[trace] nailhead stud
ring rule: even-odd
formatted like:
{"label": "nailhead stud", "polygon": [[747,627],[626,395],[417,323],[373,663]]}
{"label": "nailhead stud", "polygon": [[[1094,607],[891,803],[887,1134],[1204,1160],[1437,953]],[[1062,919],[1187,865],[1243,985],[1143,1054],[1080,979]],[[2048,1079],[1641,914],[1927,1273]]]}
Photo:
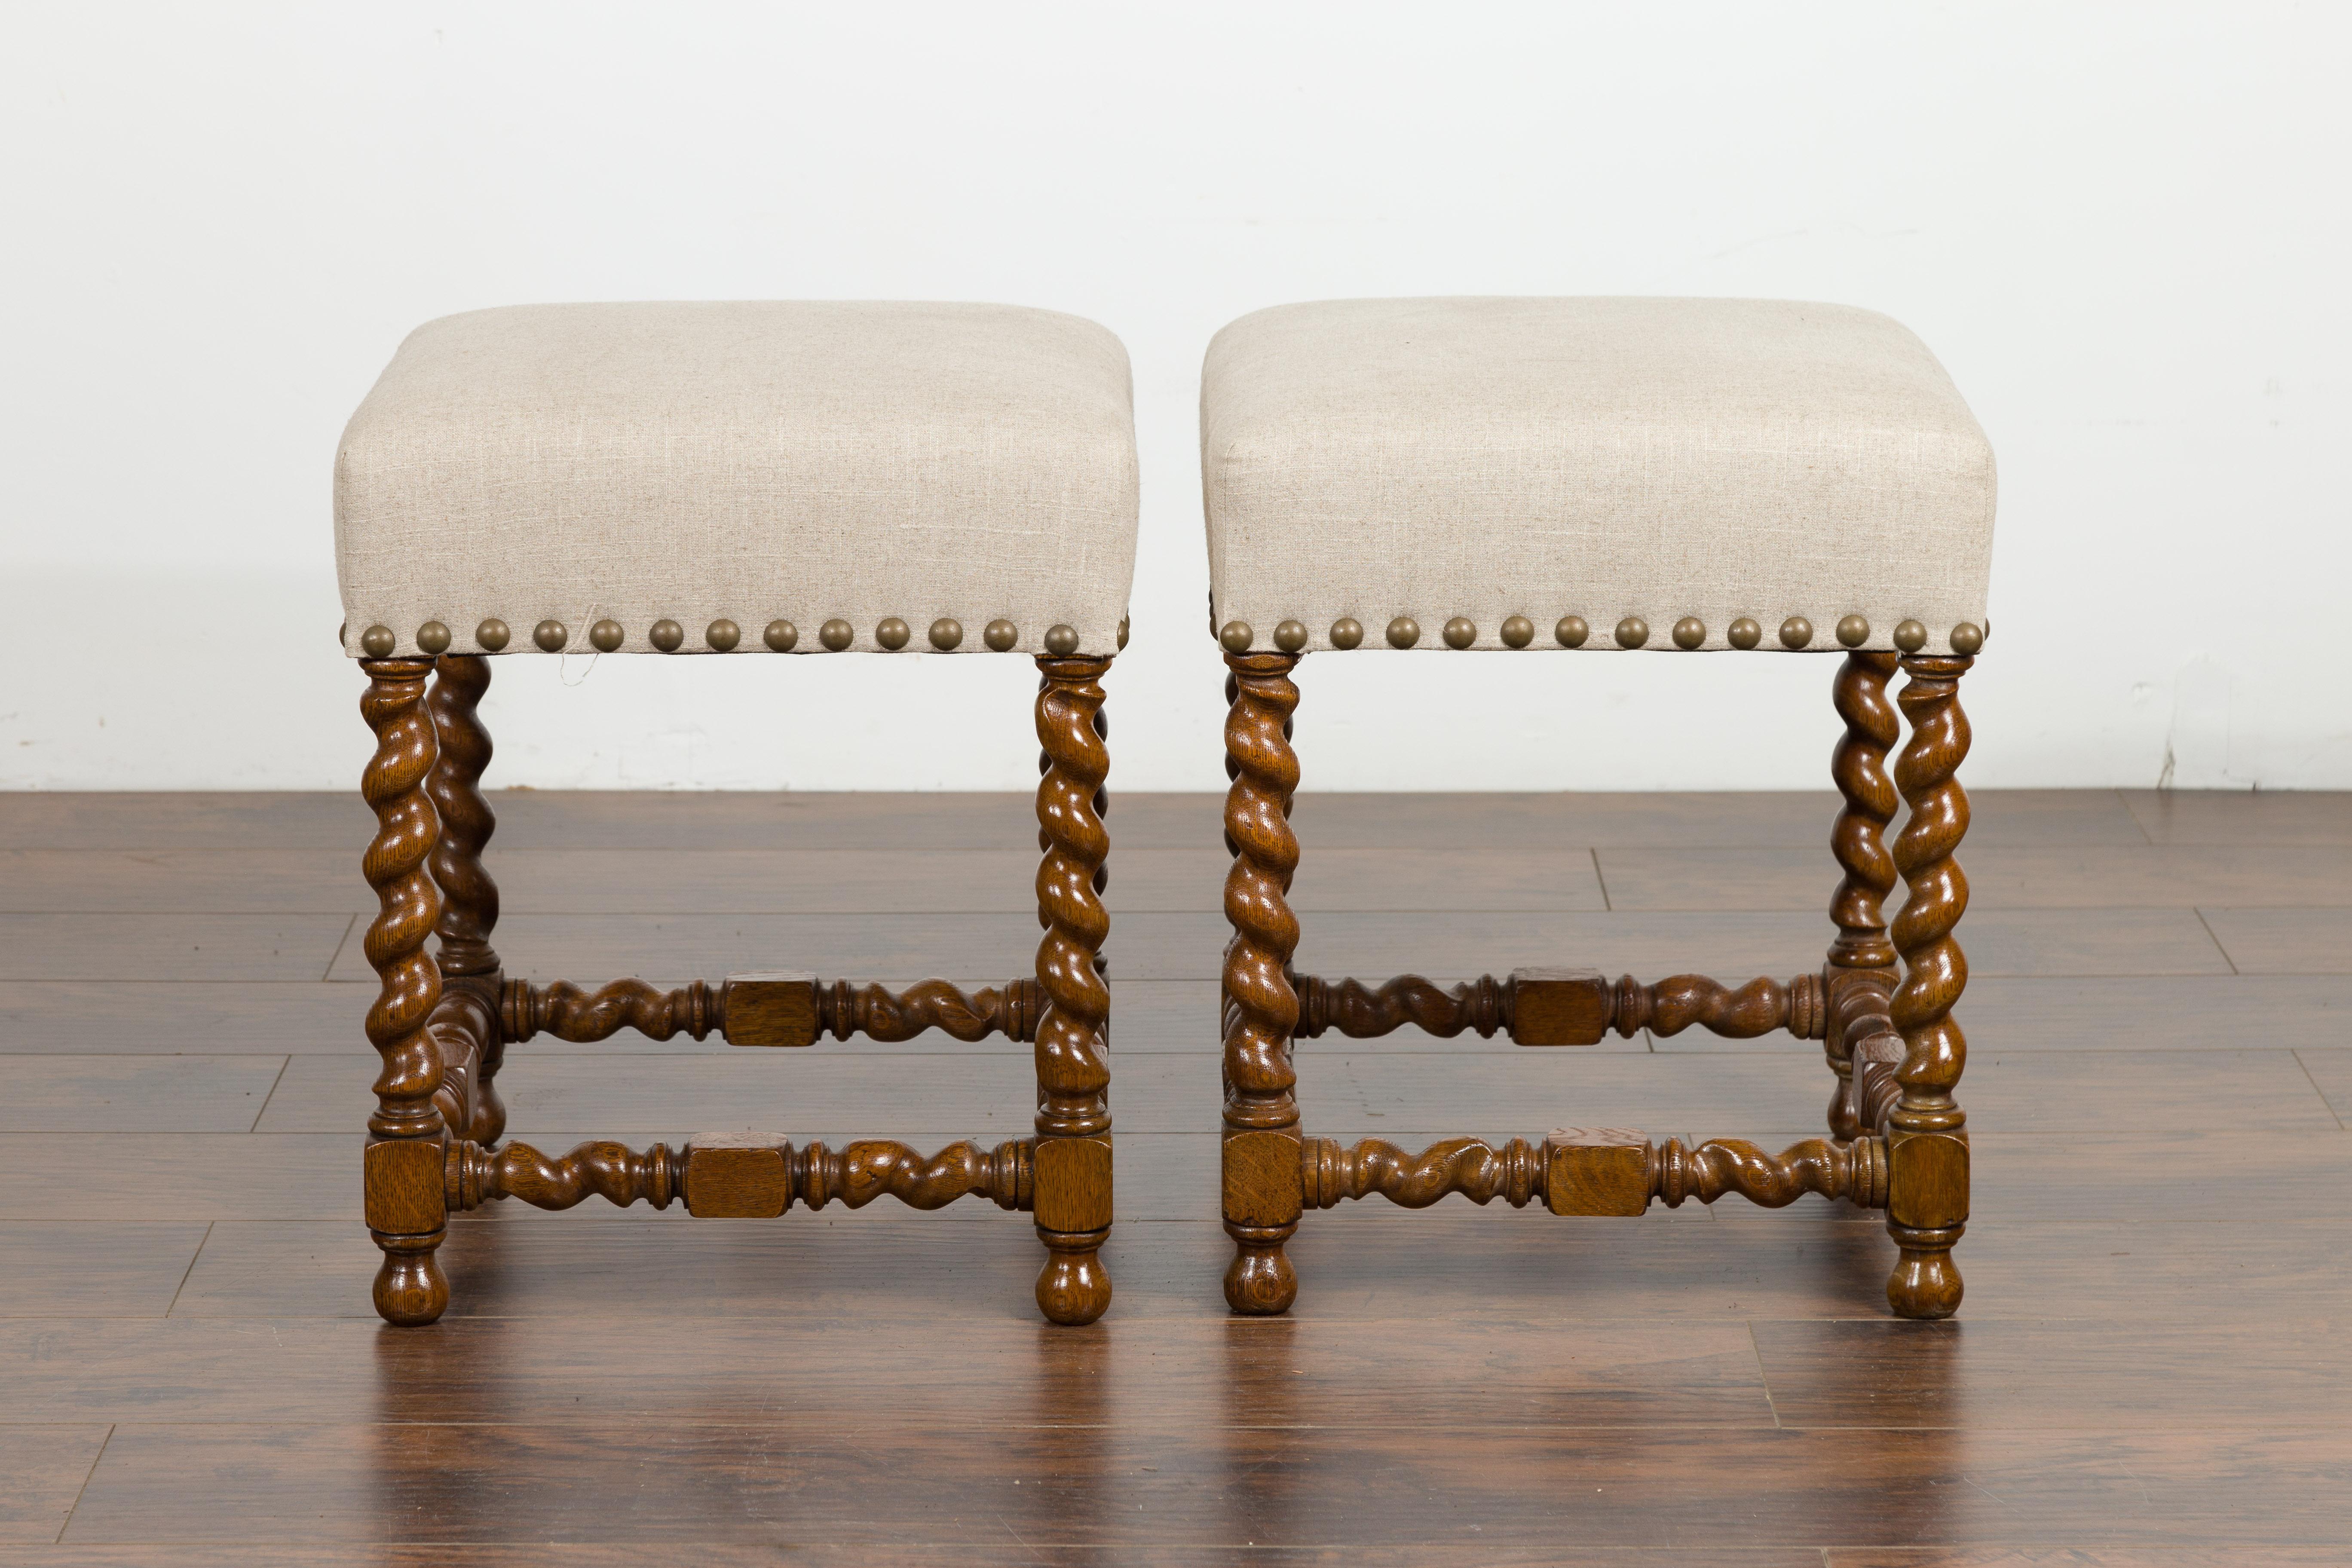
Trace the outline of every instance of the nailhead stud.
{"label": "nailhead stud", "polygon": [[362,634],[361,646],[363,652],[373,658],[381,658],[391,656],[396,646],[396,637],[389,627],[379,624],[371,626]]}
{"label": "nailhead stud", "polygon": [[1466,617],[1454,616],[1445,623],[1442,634],[1444,641],[1451,647],[1458,650],[1467,648],[1476,640],[1477,631],[1475,625]]}
{"label": "nailhead stud", "polygon": [[1122,651],[1129,643],[1130,631],[1130,616],[1123,616],[1117,631],[1117,648]]}
{"label": "nailhead stud", "polygon": [[347,642],[348,635],[348,622],[339,624],[337,641],[340,647]]}
{"label": "nailhead stud", "polygon": [[429,655],[438,656],[448,648],[452,640],[450,629],[443,623],[434,619],[421,625],[416,633],[416,644],[420,650]]}
{"label": "nailhead stud", "polygon": [[941,651],[950,651],[961,646],[964,634],[961,622],[950,617],[940,617],[931,624],[928,635],[931,646]]}
{"label": "nailhead stud", "polygon": [[719,618],[712,621],[706,628],[705,637],[706,645],[714,650],[722,653],[731,651],[740,645],[741,633],[739,625],[730,619]]}
{"label": "nailhead stud", "polygon": [[819,637],[820,644],[829,651],[842,651],[847,648],[854,639],[854,629],[850,623],[840,617],[831,617],[820,626]]}
{"label": "nailhead stud", "polygon": [[1814,630],[1809,620],[1802,616],[1790,616],[1783,622],[1779,632],[1779,637],[1783,646],[1790,649],[1801,649],[1809,646],[1813,639]]}
{"label": "nailhead stud", "polygon": [[1898,623],[1892,635],[1892,639],[1898,649],[1906,653],[1914,653],[1924,647],[1927,637],[1927,630],[1924,624],[1916,619],[1907,618]]}
{"label": "nailhead stud", "polygon": [[609,618],[602,618],[593,624],[589,634],[592,646],[601,652],[614,652],[621,647],[625,636],[624,629],[617,622]]}
{"label": "nailhead stud", "polygon": [[1672,637],[1677,647],[1685,650],[1696,649],[1706,639],[1706,626],[1696,616],[1686,616],[1679,619],[1672,629]]}
{"label": "nailhead stud", "polygon": [[1734,648],[1744,650],[1753,649],[1760,643],[1762,633],[1760,624],[1751,617],[1743,616],[1735,620],[1727,630],[1727,640]]}
{"label": "nailhead stud", "polygon": [[1614,630],[1614,638],[1621,647],[1631,649],[1642,647],[1648,639],[1649,628],[1645,621],[1637,616],[1627,616],[1620,621]]}
{"label": "nailhead stud", "polygon": [[569,632],[563,623],[551,618],[539,623],[533,632],[533,643],[544,652],[552,653],[561,651],[568,643]]}
{"label": "nailhead stud", "polygon": [[1365,632],[1360,623],[1352,617],[1341,617],[1334,622],[1329,631],[1329,639],[1333,647],[1339,650],[1351,650],[1360,646]]}
{"label": "nailhead stud", "polygon": [[1075,628],[1066,624],[1057,624],[1049,628],[1044,638],[1044,646],[1048,653],[1057,657],[1067,657],[1076,654],[1080,645],[1079,635]]}
{"label": "nailhead stud", "polygon": [[1234,620],[1225,623],[1218,634],[1220,643],[1228,652],[1238,655],[1247,652],[1254,640],[1254,629],[1245,622]]}
{"label": "nailhead stud", "polygon": [[875,634],[877,642],[886,649],[894,651],[903,648],[911,638],[911,630],[907,622],[900,617],[890,616],[877,624]]}
{"label": "nailhead stud", "polygon": [[476,639],[478,646],[488,652],[496,653],[506,647],[510,640],[510,629],[504,621],[495,618],[488,618],[480,622],[477,627]]}
{"label": "nailhead stud", "polygon": [[1274,634],[1276,647],[1282,651],[1296,654],[1306,647],[1309,637],[1308,631],[1304,624],[1295,619],[1285,619],[1277,625]]}
{"label": "nailhead stud", "polygon": [[1581,616],[1569,616],[1559,619],[1555,625],[1555,639],[1560,646],[1570,648],[1581,647],[1590,637],[1590,626]]}
{"label": "nailhead stud", "polygon": [[647,633],[648,642],[658,651],[665,653],[674,652],[682,646],[686,634],[681,624],[672,619],[663,617],[652,625]]}
{"label": "nailhead stud", "polygon": [[1835,631],[1836,639],[1843,646],[1850,648],[1858,647],[1868,640],[1870,636],[1870,626],[1866,618],[1858,614],[1845,616],[1838,622]]}
{"label": "nailhead stud", "polygon": [[1420,638],[1420,626],[1412,617],[1400,616],[1391,620],[1386,630],[1387,640],[1394,647],[1402,649],[1412,647]]}
{"label": "nailhead stud", "polygon": [[1972,657],[1980,649],[1986,636],[1985,630],[1971,623],[1961,623],[1954,627],[1949,638],[1949,645],[1955,654]]}
{"label": "nailhead stud", "polygon": [[796,646],[799,635],[796,627],[790,620],[777,619],[769,623],[763,630],[762,638],[765,646],[772,650],[780,653],[792,651]]}
{"label": "nailhead stud", "polygon": [[1019,635],[1016,626],[1008,619],[999,618],[991,620],[984,629],[983,639],[990,650],[1000,652],[1008,651],[1017,644]]}
{"label": "nailhead stud", "polygon": [[1504,620],[1500,629],[1501,640],[1511,648],[1524,648],[1532,642],[1535,630],[1533,623],[1527,616],[1515,615]]}

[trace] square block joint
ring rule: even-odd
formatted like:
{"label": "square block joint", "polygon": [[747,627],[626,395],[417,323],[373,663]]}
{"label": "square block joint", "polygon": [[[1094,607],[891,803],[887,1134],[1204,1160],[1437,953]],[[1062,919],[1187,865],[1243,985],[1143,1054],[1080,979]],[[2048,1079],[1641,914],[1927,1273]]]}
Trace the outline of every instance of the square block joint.
{"label": "square block joint", "polygon": [[1546,1202],[1552,1214],[1565,1215],[1633,1217],[1644,1214],[1650,1200],[1650,1143],[1643,1131],[1620,1129],[1570,1129],[1555,1130],[1545,1142]]}
{"label": "square block joint", "polygon": [[783,1215],[791,1201],[791,1167],[789,1145],[770,1135],[754,1132],[700,1134],[685,1148],[684,1195],[688,1213],[697,1217],[773,1218]]}
{"label": "square block joint", "polygon": [[1601,1043],[1606,1037],[1613,1015],[1612,985],[1599,971],[1568,968],[1524,968],[1512,971],[1509,980],[1513,1002],[1511,1038],[1521,1046],[1588,1046]]}
{"label": "square block joint", "polygon": [[813,1046],[821,1034],[819,981],[814,974],[787,972],[758,972],[728,976],[722,987],[723,1035],[730,1044],[740,1047],[794,1047]]}

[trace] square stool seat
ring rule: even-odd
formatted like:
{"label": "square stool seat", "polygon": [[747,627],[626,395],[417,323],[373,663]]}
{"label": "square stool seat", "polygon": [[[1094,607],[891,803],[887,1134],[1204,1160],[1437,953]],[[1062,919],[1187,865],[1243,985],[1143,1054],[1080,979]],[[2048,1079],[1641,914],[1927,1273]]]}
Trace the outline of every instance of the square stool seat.
{"label": "square stool seat", "polygon": [[1465,298],[1333,301],[1281,306],[1245,316],[1219,332],[1206,354],[1202,408],[1202,459],[1215,626],[1247,627],[1261,648],[1288,622],[1298,649],[1476,647],[1894,648],[1896,627],[1916,622],[1930,652],[1950,651],[1955,627],[1983,628],[1995,499],[1991,448],[1947,374],[1916,336],[1883,315],[1843,306],[1738,300]]}
{"label": "square stool seat", "polygon": [[[409,336],[348,425],[335,463],[336,544],[352,657],[573,649],[608,651],[892,651],[892,643],[940,652],[1113,653],[1131,579],[1139,500],[1129,365],[1120,342],[1097,324],[1058,312],[995,305],[865,302],[538,304],[474,311],[429,322]],[[1071,627],[1076,644],[1047,648],[1053,628]]]}

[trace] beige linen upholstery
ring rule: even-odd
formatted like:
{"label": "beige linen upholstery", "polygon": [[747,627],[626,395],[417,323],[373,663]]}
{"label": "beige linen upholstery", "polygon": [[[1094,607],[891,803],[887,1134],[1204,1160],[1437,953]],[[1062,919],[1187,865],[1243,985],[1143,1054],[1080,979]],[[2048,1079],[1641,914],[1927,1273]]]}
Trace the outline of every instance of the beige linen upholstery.
{"label": "beige linen upholstery", "polygon": [[724,618],[741,627],[740,652],[757,654],[772,620],[795,624],[798,652],[820,652],[819,626],[839,617],[855,628],[854,649],[878,652],[876,626],[894,616],[912,628],[908,651],[926,651],[935,620],[960,622],[962,652],[987,651],[982,629],[998,619],[1017,626],[1016,649],[1036,655],[1055,625],[1075,627],[1082,654],[1115,652],[1133,570],[1139,497],[1129,367],[1121,343],[1101,326],[1057,312],[971,303],[761,302],[537,305],[475,311],[426,323],[407,339],[345,430],[335,468],[336,533],[347,652],[358,657],[367,627],[389,627],[405,656],[426,622],[447,626],[455,653],[482,652],[475,630],[487,618],[508,623],[510,653],[534,652],[533,626],[561,621],[578,652],[600,618],[624,628],[623,652],[649,652],[648,628],[666,618],[684,627],[683,651],[704,652],[707,625]]}
{"label": "beige linen upholstery", "polygon": [[1669,628],[1687,616],[1705,623],[1704,647],[1722,648],[1739,617],[1759,622],[1768,651],[1790,616],[1811,623],[1814,650],[1837,651],[1836,624],[1857,614],[1869,621],[1868,648],[1888,648],[1898,623],[1923,622],[1928,651],[1946,651],[1956,625],[1983,626],[1994,510],[1994,459],[1983,435],[1945,372],[1915,335],[1885,316],[1842,306],[1728,300],[1494,298],[1337,301],[1282,306],[1244,317],[1216,335],[1205,360],[1201,432],[1214,622],[1246,622],[1264,649],[1283,620],[1303,622],[1312,648],[1326,648],[1341,616],[1361,623],[1364,648],[1388,648],[1383,628],[1402,616],[1420,624],[1419,648],[1446,648],[1439,629],[1455,616],[1475,623],[1475,647],[1497,647],[1507,617],[1528,616],[1547,648],[1562,616],[1590,623],[1589,648],[1615,648],[1612,629],[1629,616],[1648,623],[1648,648],[1675,650]]}

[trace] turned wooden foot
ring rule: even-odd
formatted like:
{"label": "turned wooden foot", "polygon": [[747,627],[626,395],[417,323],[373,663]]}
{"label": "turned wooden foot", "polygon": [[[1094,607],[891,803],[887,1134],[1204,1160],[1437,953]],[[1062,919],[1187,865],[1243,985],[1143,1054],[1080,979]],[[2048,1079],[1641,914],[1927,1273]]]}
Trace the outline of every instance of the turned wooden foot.
{"label": "turned wooden foot", "polygon": [[1224,1296],[1232,1311],[1245,1315],[1280,1315],[1294,1304],[1297,1290],[1297,1279],[1284,1247],[1298,1227],[1296,1223],[1276,1226],[1248,1226],[1227,1223],[1224,1227],[1235,1243],[1236,1252],[1223,1277]]}
{"label": "turned wooden foot", "polygon": [[1965,1287],[1952,1258],[1951,1247],[1962,1233],[1958,1226],[1944,1230],[1915,1230],[1889,1226],[1900,1246],[1899,1258],[1887,1284],[1887,1300],[1896,1317],[1917,1320],[1938,1320],[1954,1316],[1961,1302]]}
{"label": "turned wooden foot", "polygon": [[373,1285],[373,1305],[385,1321],[402,1327],[425,1326],[436,1321],[449,1303],[448,1284],[436,1256],[444,1233],[436,1233],[429,1237],[376,1237],[383,1257]]}
{"label": "turned wooden foot", "polygon": [[1098,1320],[1110,1305],[1113,1289],[1108,1271],[1099,1258],[1099,1248],[1108,1234],[1108,1228],[1086,1233],[1057,1232],[1039,1226],[1037,1231],[1049,1255],[1036,1282],[1035,1296],[1040,1310],[1050,1321],[1066,1326],[1082,1326]]}

